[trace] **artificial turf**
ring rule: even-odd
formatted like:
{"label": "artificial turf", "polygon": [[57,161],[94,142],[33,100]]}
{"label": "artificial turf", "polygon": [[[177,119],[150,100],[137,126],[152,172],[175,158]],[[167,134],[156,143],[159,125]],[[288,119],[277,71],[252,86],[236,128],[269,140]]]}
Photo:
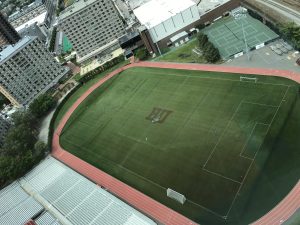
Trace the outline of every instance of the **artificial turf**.
{"label": "artificial turf", "polygon": [[[146,68],[132,68],[110,80],[90,95],[88,99],[79,106],[66,125],[60,138],[61,145],[71,153],[90,163],[197,222],[209,224],[235,223],[241,216],[249,195],[257,177],[263,169],[264,163],[281,128],[293,104],[296,94],[294,82],[280,78],[258,76],[258,82],[240,82],[239,75],[222,73]],[[168,187],[185,195],[187,201],[182,205],[167,197],[165,192]],[[160,114],[164,121],[153,123],[151,116]]]}

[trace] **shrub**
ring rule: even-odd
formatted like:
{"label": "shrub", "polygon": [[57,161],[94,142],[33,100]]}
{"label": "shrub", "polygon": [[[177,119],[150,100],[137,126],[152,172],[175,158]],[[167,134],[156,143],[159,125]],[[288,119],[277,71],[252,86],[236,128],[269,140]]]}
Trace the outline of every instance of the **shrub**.
{"label": "shrub", "polygon": [[147,58],[149,54],[148,53],[147,49],[145,48],[140,48],[138,49],[137,49],[135,53],[135,57],[141,60],[143,60]]}
{"label": "shrub", "polygon": [[199,46],[202,50],[203,51],[203,55],[207,61],[207,62],[214,63],[221,59],[220,55],[219,50],[211,43],[206,35],[202,33],[198,33],[197,38],[199,42]]}
{"label": "shrub", "polygon": [[40,118],[47,114],[48,112],[56,106],[57,102],[57,101],[55,98],[48,94],[42,94],[31,103],[29,109],[32,114],[38,118]]}
{"label": "shrub", "polygon": [[198,33],[197,37],[199,44],[199,46],[202,50],[205,46],[209,41],[207,35],[206,35],[201,32],[199,33]]}

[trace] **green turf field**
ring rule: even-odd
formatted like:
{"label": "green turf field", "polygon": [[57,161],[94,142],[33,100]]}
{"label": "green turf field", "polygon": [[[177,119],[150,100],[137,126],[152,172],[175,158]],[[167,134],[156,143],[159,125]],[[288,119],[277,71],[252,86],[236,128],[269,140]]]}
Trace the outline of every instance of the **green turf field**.
{"label": "green turf field", "polygon": [[[142,68],[134,68],[123,72],[96,90],[74,113],[64,129],[60,139],[62,145],[65,149],[168,206],[197,222],[212,224],[236,223],[242,215],[256,180],[261,171],[272,147],[295,102],[297,90],[294,82],[280,78],[258,76],[258,82],[248,81],[240,82],[239,75],[207,72]],[[166,197],[166,188],[170,188],[185,195],[187,202],[182,205]]]}
{"label": "green turf field", "polygon": [[[246,42],[249,48],[255,48],[255,46],[264,43],[266,43],[279,37],[278,35],[265,25],[258,20],[253,18],[248,15],[247,17],[239,20],[236,20],[232,17],[223,18],[206,28],[202,31],[208,36],[210,41],[219,49],[221,57],[225,59],[245,50],[244,33],[245,33]],[[242,24],[244,28],[244,32],[243,34]]]}

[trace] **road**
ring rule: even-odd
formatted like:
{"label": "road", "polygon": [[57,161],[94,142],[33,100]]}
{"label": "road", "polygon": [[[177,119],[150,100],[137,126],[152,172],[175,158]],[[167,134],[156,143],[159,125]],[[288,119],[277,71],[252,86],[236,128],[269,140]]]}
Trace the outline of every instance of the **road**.
{"label": "road", "polygon": [[273,9],[293,21],[297,24],[300,25],[300,12],[293,9],[285,5],[279,3],[273,0],[258,0],[256,1],[267,6],[272,9]]}

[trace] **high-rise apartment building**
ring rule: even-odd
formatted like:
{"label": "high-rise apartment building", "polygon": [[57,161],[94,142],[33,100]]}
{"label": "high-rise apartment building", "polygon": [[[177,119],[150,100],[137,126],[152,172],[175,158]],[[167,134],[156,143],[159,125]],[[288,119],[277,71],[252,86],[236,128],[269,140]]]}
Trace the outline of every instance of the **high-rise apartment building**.
{"label": "high-rise apartment building", "polygon": [[14,45],[11,45],[5,48],[0,54],[0,92],[8,98],[13,105],[20,106],[27,106],[40,94],[44,93],[58,82],[69,70],[63,67],[58,63],[47,49],[45,49],[44,44],[36,37],[25,37]]}
{"label": "high-rise apartment building", "polygon": [[71,42],[78,55],[78,62],[80,63],[96,56],[100,57],[110,53],[118,48],[119,49],[118,38],[125,34],[125,30],[124,25],[115,6],[111,0],[80,0],[64,10],[59,17],[59,27],[65,34]]}
{"label": "high-rise apartment building", "polygon": [[11,26],[1,13],[0,14],[0,47],[6,45],[13,44],[19,41],[20,39],[20,37],[13,27]]}

